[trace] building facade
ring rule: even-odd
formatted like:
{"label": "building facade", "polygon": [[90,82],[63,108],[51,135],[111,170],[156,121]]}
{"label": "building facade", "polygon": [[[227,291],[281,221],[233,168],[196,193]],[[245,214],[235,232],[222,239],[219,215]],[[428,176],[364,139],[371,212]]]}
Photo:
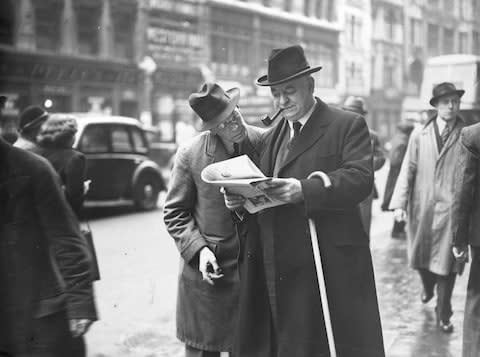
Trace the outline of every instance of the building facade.
{"label": "building facade", "polygon": [[142,36],[138,21],[139,8],[135,1],[123,0],[3,0],[0,4],[2,21],[0,21],[0,94],[8,97],[7,109],[13,116],[30,104],[44,105],[48,110],[57,112],[86,111],[100,111],[108,113],[138,116],[140,105],[139,89],[142,84],[142,73],[136,64],[140,53],[137,44]]}

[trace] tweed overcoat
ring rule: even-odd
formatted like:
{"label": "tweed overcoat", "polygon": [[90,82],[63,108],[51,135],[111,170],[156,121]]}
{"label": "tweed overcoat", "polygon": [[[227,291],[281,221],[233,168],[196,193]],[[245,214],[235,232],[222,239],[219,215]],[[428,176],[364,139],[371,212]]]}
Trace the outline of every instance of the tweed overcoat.
{"label": "tweed overcoat", "polygon": [[[293,177],[300,180],[304,197],[303,203],[284,205],[262,211],[257,215],[257,227],[250,230],[242,257],[240,310],[237,341],[235,352],[237,356],[248,357],[312,357],[329,356],[318,285],[315,270],[307,218],[312,218],[315,222],[322,257],[335,338],[339,357],[384,357],[384,352],[373,270],[367,235],[362,226],[358,204],[371,193],[373,182],[372,149],[368,128],[363,118],[353,113],[331,108],[317,99],[316,108],[300,133],[299,139],[288,154],[278,173],[278,177]],[[261,156],[260,166],[265,175],[272,176],[277,152],[283,136],[288,134],[288,123],[283,119],[265,136],[265,147]],[[319,170],[327,173],[333,184],[332,189],[326,189],[320,179],[307,179],[309,174]]]}
{"label": "tweed overcoat", "polygon": [[43,317],[66,309],[69,319],[85,319],[96,320],[96,315],[91,280],[91,261],[86,244],[79,231],[77,222],[61,191],[58,177],[49,163],[44,159],[34,154],[11,146],[0,138],[0,280],[2,289],[0,311],[1,320],[0,329],[0,342],[11,346],[14,355],[28,354],[29,336],[33,319]]}
{"label": "tweed overcoat", "polygon": [[454,200],[456,175],[455,168],[461,152],[460,135],[461,130],[465,125],[462,118],[458,117],[455,125],[440,152],[437,142],[433,121],[435,117],[429,120],[425,126],[414,129],[410,137],[406,153],[390,204],[390,209],[402,208],[407,210],[407,247],[409,266],[414,269],[426,269],[436,274],[447,275],[454,271],[454,258],[451,251],[453,240],[453,232],[454,222],[451,213],[451,207]]}
{"label": "tweed overcoat", "polygon": [[[237,260],[239,252],[239,241],[236,227],[232,218],[232,214],[225,206],[223,195],[216,186],[204,182],[201,178],[201,171],[210,164],[230,158],[221,140],[207,131],[197,136],[190,142],[180,147],[177,152],[164,208],[164,219],[167,230],[174,240],[181,255],[177,299],[177,337],[188,345],[207,351],[231,351],[233,330],[237,314],[239,281]],[[202,276],[198,268],[198,253],[206,245],[215,253],[217,261],[225,276],[216,281],[214,287],[202,280]],[[241,152],[253,157],[259,155],[251,143],[259,141],[260,128],[248,127],[248,139],[240,145]]]}

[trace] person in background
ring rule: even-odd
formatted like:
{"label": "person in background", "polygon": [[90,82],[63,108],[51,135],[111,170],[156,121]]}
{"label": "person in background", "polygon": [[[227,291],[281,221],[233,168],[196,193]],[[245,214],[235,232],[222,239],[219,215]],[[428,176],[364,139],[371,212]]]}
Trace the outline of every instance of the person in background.
{"label": "person in background", "polygon": [[[381,209],[384,211],[388,211],[393,192],[401,167],[403,159],[405,155],[410,135],[414,128],[414,124],[410,122],[404,121],[396,125],[397,129],[391,141],[391,148],[389,154],[389,158],[390,166],[385,187]],[[392,238],[406,238],[405,227],[405,222],[394,220],[391,235]]]}
{"label": "person in background", "polygon": [[463,357],[475,357],[480,356],[480,123],[462,129],[461,140],[463,148],[455,170],[457,179],[454,200],[452,206],[452,213],[455,224],[453,228],[454,235],[453,246],[453,253],[460,265],[468,258],[468,244],[471,249],[471,261],[464,314],[463,333]]}
{"label": "person in background", "polygon": [[89,327],[97,318],[91,281],[91,260],[84,240],[81,236],[76,219],[61,190],[57,175],[49,163],[43,158],[30,152],[11,146],[0,137],[0,284],[1,288],[0,301],[0,355],[20,357],[86,357],[85,344],[83,338]]}
{"label": "person in background", "polygon": [[67,200],[77,217],[80,217],[84,199],[84,183],[86,179],[86,161],[85,157],[81,152],[77,151],[72,148],[77,130],[77,122],[75,117],[69,114],[53,114],[42,124],[36,140],[38,147],[37,153],[46,158],[52,165],[59,175],[61,179]]}
{"label": "person in background", "polygon": [[48,119],[49,113],[40,107],[38,106],[29,106],[20,114],[18,131],[20,135],[16,142],[14,144],[16,147],[36,153],[38,150],[37,140],[37,136],[43,123]]}
{"label": "person in background", "polygon": [[254,157],[259,157],[256,150],[261,130],[246,124],[237,106],[240,96],[239,88],[235,88],[225,91],[217,83],[205,83],[199,92],[193,93],[189,98],[190,106],[201,119],[201,128],[203,132],[179,148],[176,154],[169,187],[164,208],[164,221],[169,234],[174,239],[181,256],[181,263],[177,299],[177,337],[185,343],[186,357],[202,356],[207,357],[219,357],[221,352],[231,352],[238,305],[239,279],[237,264],[240,242],[236,222],[238,218],[225,207],[222,194],[218,188],[203,181],[200,176],[202,171],[207,165],[234,157],[242,153]]}
{"label": "person in background", "polygon": [[436,114],[422,127],[414,129],[410,137],[408,147],[392,197],[389,208],[394,210],[395,220],[407,222],[408,256],[409,266],[418,271],[423,285],[421,300],[425,304],[433,298],[435,285],[437,289],[437,304],[435,309],[438,328],[445,333],[450,333],[454,330],[450,319],[453,313],[451,303],[452,294],[457,274],[461,273],[462,267],[455,263],[452,251],[453,234],[452,229],[455,223],[449,209],[454,199],[454,185],[456,177],[455,164],[460,157],[461,147],[459,139],[461,130],[465,125],[463,119],[458,115],[460,103],[464,90],[459,90],[451,83],[446,82],[435,85],[430,103],[436,110]]}
{"label": "person in background", "polygon": [[[284,109],[279,123],[264,135],[260,167],[265,176],[272,177],[265,192],[269,197],[283,201],[284,205],[265,209],[256,215],[242,251],[240,300],[235,355],[245,357],[298,357],[329,356],[329,349],[310,237],[309,218],[316,224],[337,353],[343,357],[381,357],[385,355],[368,237],[362,224],[358,206],[372,191],[373,183],[372,151],[371,140],[365,120],[357,114],[333,108],[314,96],[315,81],[311,74],[320,70],[320,66],[310,67],[301,46],[296,45],[272,50],[268,60],[268,73],[257,80],[257,85],[270,87],[275,110]],[[236,211],[244,205],[246,198],[225,192],[225,202],[228,208]],[[312,172],[323,171],[333,184],[328,188],[321,179],[308,177]]]}
{"label": "person in background", "polygon": [[8,99],[6,96],[0,96],[0,135],[7,143],[12,144],[16,141],[18,137],[16,128],[10,123],[6,123],[9,121],[6,116],[4,112],[5,106]]}
{"label": "person in background", "polygon": [[[371,222],[372,216],[372,203],[374,199],[378,198],[378,191],[375,184],[370,195],[363,201],[359,205],[361,214],[362,222],[368,235],[370,235]],[[381,146],[378,134],[374,130],[369,130],[373,152],[373,168],[375,172],[382,168],[386,160],[385,155],[381,147]],[[360,115],[364,118],[368,112],[366,108],[366,104],[363,98],[359,97],[349,96],[345,101],[342,107],[342,109],[354,112]]]}

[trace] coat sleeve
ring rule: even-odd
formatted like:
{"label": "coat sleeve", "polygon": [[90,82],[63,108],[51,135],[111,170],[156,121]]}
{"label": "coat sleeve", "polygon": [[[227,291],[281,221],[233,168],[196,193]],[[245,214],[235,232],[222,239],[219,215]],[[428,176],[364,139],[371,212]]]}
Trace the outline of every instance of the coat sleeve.
{"label": "coat sleeve", "polygon": [[339,168],[328,173],[328,175],[332,183],[332,187],[325,188],[322,180],[316,178],[300,180],[304,197],[305,207],[308,217],[325,211],[350,209],[354,207],[372,192],[373,182],[372,148],[370,134],[367,126],[363,118],[357,117],[350,121],[346,131],[342,149],[342,157]]}
{"label": "coat sleeve", "polygon": [[376,171],[382,168],[385,163],[386,160],[384,151],[382,150],[380,141],[378,136],[376,133],[372,133],[371,136],[372,140],[373,154],[373,165],[374,171]]}
{"label": "coat sleeve", "polygon": [[169,233],[174,240],[182,257],[186,262],[190,262],[207,243],[203,237],[197,226],[193,215],[193,211],[196,204],[196,186],[192,175],[190,159],[191,151],[191,147],[187,146],[182,146],[177,152],[168,190],[164,210],[164,222]]}
{"label": "coat sleeve", "polygon": [[456,174],[454,186],[454,199],[451,207],[453,227],[453,245],[458,246],[464,246],[468,244],[468,240],[470,228],[470,221],[474,198],[476,197],[475,192],[478,186],[478,168],[480,157],[465,147],[465,143],[462,139],[462,148],[459,159],[456,165]]}
{"label": "coat sleeve", "polygon": [[85,157],[81,154],[80,154],[73,157],[70,161],[65,168],[65,192],[67,199],[71,206],[75,214],[79,217],[82,209],[84,198],[84,189],[83,185],[85,180],[85,168],[86,170]]}
{"label": "coat sleeve", "polygon": [[45,163],[36,175],[37,182],[34,188],[36,210],[52,257],[65,285],[65,290],[67,298],[67,312],[70,319],[76,318],[96,319],[96,310],[94,301],[91,275],[92,261],[85,239],[81,235],[78,222],[65,198],[61,189],[59,178],[50,166]]}
{"label": "coat sleeve", "polygon": [[414,184],[417,169],[418,159],[418,143],[421,132],[420,129],[416,129],[410,136],[406,152],[402,164],[399,175],[397,179],[390,203],[389,208],[391,211],[399,208],[406,210],[409,197]]}

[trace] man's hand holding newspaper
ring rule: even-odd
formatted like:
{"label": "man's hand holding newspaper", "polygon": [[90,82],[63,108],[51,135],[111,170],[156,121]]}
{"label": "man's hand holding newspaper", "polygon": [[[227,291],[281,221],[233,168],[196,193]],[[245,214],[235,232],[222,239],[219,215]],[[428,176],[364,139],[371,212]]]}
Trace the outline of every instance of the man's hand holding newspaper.
{"label": "man's hand holding newspaper", "polygon": [[[271,178],[266,177],[256,165],[251,161],[247,155],[237,157],[212,164],[203,169],[201,176],[203,181],[223,188],[230,194],[236,205],[244,201],[244,208],[250,213],[254,213],[266,208],[277,206],[288,203],[270,196],[266,193],[270,187]],[[244,200],[239,196],[243,196]]]}

